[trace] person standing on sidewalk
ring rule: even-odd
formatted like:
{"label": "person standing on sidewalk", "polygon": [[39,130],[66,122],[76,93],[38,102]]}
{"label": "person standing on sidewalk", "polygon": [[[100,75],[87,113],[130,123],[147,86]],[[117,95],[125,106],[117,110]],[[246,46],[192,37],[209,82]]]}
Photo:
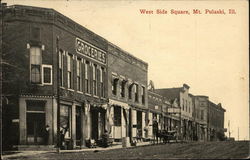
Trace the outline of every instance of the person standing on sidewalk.
{"label": "person standing on sidewalk", "polygon": [[154,144],[156,139],[157,143],[158,145],[158,123],[156,119],[154,119],[153,122],[153,130],[154,142]]}

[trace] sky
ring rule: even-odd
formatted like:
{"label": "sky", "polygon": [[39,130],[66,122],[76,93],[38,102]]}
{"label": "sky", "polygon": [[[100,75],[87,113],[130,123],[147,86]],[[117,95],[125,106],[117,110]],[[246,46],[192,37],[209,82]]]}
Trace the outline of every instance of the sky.
{"label": "sky", "polygon": [[[249,61],[248,35],[249,23],[248,10],[248,0],[214,1],[199,0],[193,1],[149,1],[151,0],[143,1],[119,1],[95,0],[91,1],[75,0],[57,0],[53,1],[45,0],[24,0],[20,1],[12,0],[2,0],[9,5],[18,4],[50,8],[54,9],[101,36],[142,60],[149,64],[148,73],[148,79],[153,81],[156,88],[165,88],[180,87],[185,83],[190,86],[190,92],[194,95],[207,95],[212,102],[217,103],[221,103],[226,110],[225,115],[225,128],[228,128],[228,123],[230,120],[230,126],[231,136],[238,140],[238,134],[240,140],[249,140]],[[188,11],[190,14],[171,14],[171,10],[176,12],[179,11]],[[208,14],[220,9],[224,10],[225,14]],[[141,9],[151,10],[154,14],[142,14]],[[167,14],[156,14],[157,9],[168,11]],[[202,14],[193,14],[193,9],[199,9]],[[237,14],[229,14],[229,9],[234,9]]]}

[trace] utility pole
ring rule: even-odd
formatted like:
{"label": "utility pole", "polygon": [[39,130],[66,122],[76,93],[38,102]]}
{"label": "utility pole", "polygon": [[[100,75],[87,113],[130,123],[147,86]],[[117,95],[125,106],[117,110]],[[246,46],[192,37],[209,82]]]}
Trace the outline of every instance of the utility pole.
{"label": "utility pole", "polygon": [[228,127],[229,137],[229,141],[230,139],[230,133],[231,135],[230,128],[230,119],[228,122]]}
{"label": "utility pole", "polygon": [[239,140],[239,126],[238,128],[238,142]]}
{"label": "utility pole", "polygon": [[61,145],[60,140],[61,142],[60,137],[61,137],[60,134],[60,86],[59,82],[60,83],[59,62],[59,57],[60,59],[59,52],[59,36],[57,36],[56,39],[56,47],[57,63],[57,152],[60,153],[60,149]]}

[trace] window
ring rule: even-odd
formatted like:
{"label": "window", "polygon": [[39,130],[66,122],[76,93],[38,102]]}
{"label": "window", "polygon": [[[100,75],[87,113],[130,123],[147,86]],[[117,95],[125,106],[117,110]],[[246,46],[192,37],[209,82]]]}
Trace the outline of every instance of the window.
{"label": "window", "polygon": [[201,120],[204,120],[204,110],[201,110]]}
{"label": "window", "polygon": [[68,74],[67,75],[68,83],[68,87],[69,89],[73,89],[73,75],[72,71],[73,67],[73,55],[69,54],[68,53],[67,60],[67,68]]}
{"label": "window", "polygon": [[104,68],[101,67],[100,70],[100,87],[101,97],[104,97],[104,81],[103,83],[104,75]]}
{"label": "window", "polygon": [[138,84],[135,84],[135,102],[138,102],[138,91],[139,93],[138,88]]}
{"label": "window", "polygon": [[121,126],[121,107],[115,106],[114,107],[114,126]]}
{"label": "window", "polygon": [[114,78],[113,80],[112,87],[112,91],[113,95],[116,95],[117,93],[117,86],[119,78],[118,80],[118,78]]}
{"label": "window", "polygon": [[30,66],[31,72],[30,70],[31,76],[30,75],[31,80],[31,83],[41,83],[41,69],[42,59],[41,52],[41,48],[37,47],[31,47],[30,50]]}
{"label": "window", "polygon": [[42,69],[43,81],[42,83],[46,85],[52,85],[52,65],[42,65]]}
{"label": "window", "polygon": [[82,80],[82,66],[81,68],[82,64],[81,66],[82,62],[81,64],[81,59],[77,59],[77,91],[82,91],[82,82],[81,84]]}
{"label": "window", "polygon": [[142,86],[142,91],[141,95],[142,99],[142,104],[145,104],[145,87]]}
{"label": "window", "polygon": [[132,99],[132,93],[133,89],[133,85],[132,83],[129,87],[129,99]]}
{"label": "window", "polygon": [[188,106],[189,110],[189,114],[190,113],[191,103],[189,101],[189,108]]}
{"label": "window", "polygon": [[61,49],[59,52],[59,85],[62,86],[63,86],[63,52]]}
{"label": "window", "polygon": [[183,111],[184,109],[184,99],[182,99],[183,101],[182,106]]}
{"label": "window", "polygon": [[89,61],[85,61],[85,91],[86,93],[90,93],[89,80]]}
{"label": "window", "polygon": [[124,80],[122,80],[121,84],[120,93],[121,97],[125,97],[125,89],[126,81]]}
{"label": "window", "polygon": [[96,95],[97,95],[97,66],[95,63],[93,66],[93,94]]}
{"label": "window", "polygon": [[186,113],[187,111],[187,100],[185,101],[186,103],[185,102]]}

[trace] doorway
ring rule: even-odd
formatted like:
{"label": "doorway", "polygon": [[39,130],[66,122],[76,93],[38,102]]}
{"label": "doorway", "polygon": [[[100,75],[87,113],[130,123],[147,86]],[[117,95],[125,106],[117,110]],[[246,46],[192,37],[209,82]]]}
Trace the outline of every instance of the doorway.
{"label": "doorway", "polygon": [[82,128],[82,124],[81,119],[82,113],[81,113],[82,111],[80,106],[76,106],[76,145],[80,146],[81,145],[80,142],[81,144],[82,132],[81,134]]}
{"label": "doorway", "polygon": [[43,144],[44,142],[44,136],[45,118],[45,113],[27,113],[27,140],[28,144],[36,144],[34,145]]}

